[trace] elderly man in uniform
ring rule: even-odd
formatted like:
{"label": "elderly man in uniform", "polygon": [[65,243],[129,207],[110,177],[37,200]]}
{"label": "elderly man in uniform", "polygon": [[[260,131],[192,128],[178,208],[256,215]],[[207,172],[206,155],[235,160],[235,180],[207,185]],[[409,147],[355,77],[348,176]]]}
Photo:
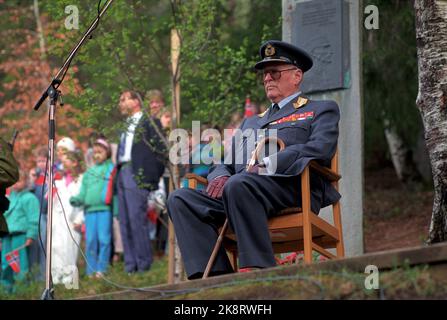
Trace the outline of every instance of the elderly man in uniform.
{"label": "elderly man in uniform", "polygon": [[[217,239],[217,230],[227,216],[230,224],[237,237],[241,271],[276,266],[267,223],[268,218],[285,208],[300,205],[300,175],[310,160],[317,160],[324,165],[328,165],[336,150],[338,135],[339,109],[334,101],[313,101],[303,97],[300,88],[303,78],[303,74],[313,66],[312,58],[305,51],[291,44],[275,40],[269,40],[260,47],[261,60],[255,66],[261,73],[266,94],[272,104],[266,112],[258,116],[245,119],[240,128],[243,131],[249,129],[276,129],[277,137],[284,141],[285,145],[284,149],[263,159],[247,172],[246,164],[220,164],[211,169],[208,178],[209,183],[206,192],[187,189],[177,190],[170,195],[168,202],[168,210],[174,225],[188,278],[192,279],[201,277]],[[311,173],[311,207],[313,212],[318,213],[321,208],[333,203],[341,197],[329,182]],[[215,275],[233,272],[232,268],[223,248],[221,247],[210,275]],[[250,139],[244,138],[242,145],[246,150]]]}

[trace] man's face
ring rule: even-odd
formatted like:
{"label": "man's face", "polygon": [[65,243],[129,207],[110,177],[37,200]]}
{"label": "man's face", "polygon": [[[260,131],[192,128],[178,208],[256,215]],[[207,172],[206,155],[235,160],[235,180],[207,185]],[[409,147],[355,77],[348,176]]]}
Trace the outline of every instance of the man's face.
{"label": "man's face", "polygon": [[139,106],[139,102],[138,99],[132,99],[131,96],[130,92],[124,92],[120,97],[119,105],[120,111],[123,115],[131,115],[135,112],[136,112]]}
{"label": "man's face", "polygon": [[263,81],[266,95],[273,103],[277,103],[294,93],[299,89],[299,85],[301,81],[303,75],[301,70],[292,65],[288,64],[280,63],[272,63],[268,65],[261,71],[263,75]]}

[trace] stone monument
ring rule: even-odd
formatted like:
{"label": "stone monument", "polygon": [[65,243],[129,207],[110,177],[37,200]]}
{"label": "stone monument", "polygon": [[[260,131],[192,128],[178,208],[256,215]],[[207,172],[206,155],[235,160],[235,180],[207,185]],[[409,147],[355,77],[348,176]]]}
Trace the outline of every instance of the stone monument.
{"label": "stone monument", "polygon": [[[340,184],[342,219],[345,249],[346,257],[363,254],[363,140],[362,109],[361,40],[361,29],[363,25],[361,18],[361,1],[355,0],[282,0],[282,8],[283,25],[282,40],[292,43],[306,50],[312,55],[314,62],[314,67],[305,75],[302,87],[303,92],[312,99],[324,99],[335,100],[340,107],[341,114],[339,144],[340,170],[342,177]],[[332,212],[326,208],[319,214],[332,222]]]}

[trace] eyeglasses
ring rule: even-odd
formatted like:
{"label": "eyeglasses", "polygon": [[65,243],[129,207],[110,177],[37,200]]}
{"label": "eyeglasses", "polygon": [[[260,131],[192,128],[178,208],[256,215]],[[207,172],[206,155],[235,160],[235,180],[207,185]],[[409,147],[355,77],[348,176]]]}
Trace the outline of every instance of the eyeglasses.
{"label": "eyeglasses", "polygon": [[297,68],[288,68],[290,69],[278,70],[274,69],[268,70],[263,70],[263,72],[259,74],[262,78],[262,80],[266,80],[265,79],[268,74],[270,74],[271,78],[276,81],[280,79],[281,77],[282,72],[294,70],[297,70]]}

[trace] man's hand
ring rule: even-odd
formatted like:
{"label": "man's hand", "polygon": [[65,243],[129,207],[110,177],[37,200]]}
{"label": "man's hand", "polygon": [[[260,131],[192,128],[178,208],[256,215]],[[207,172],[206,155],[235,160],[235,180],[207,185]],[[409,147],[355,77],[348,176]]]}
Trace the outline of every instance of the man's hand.
{"label": "man's hand", "polygon": [[259,165],[257,164],[253,166],[247,170],[247,172],[252,173],[258,174],[259,172]]}
{"label": "man's hand", "polygon": [[25,246],[29,246],[33,243],[33,239],[32,238],[28,238],[25,243]]}
{"label": "man's hand", "polygon": [[255,165],[254,166],[247,170],[247,172],[252,173],[259,174],[260,167],[261,168],[265,168],[265,164],[264,163],[260,163]]}
{"label": "man's hand", "polygon": [[229,176],[223,176],[213,179],[208,185],[206,191],[209,196],[216,199],[222,197],[223,189],[225,184],[229,178]]}

